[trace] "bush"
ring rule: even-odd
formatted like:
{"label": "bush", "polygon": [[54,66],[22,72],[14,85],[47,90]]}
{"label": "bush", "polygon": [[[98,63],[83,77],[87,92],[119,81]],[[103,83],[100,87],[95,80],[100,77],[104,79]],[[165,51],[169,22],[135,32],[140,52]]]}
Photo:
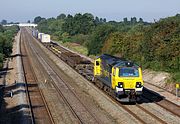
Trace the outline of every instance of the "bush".
{"label": "bush", "polygon": [[72,36],[72,41],[76,43],[81,45],[86,46],[87,43],[89,39],[89,35],[77,34],[79,35]]}
{"label": "bush", "polygon": [[11,26],[13,27],[9,27],[3,28],[3,32],[0,32],[0,68],[4,67],[3,66],[3,61],[4,57],[6,57],[10,56],[11,52],[12,54],[13,41],[13,37],[14,37],[16,32],[18,31],[18,27],[16,26]]}
{"label": "bush", "polygon": [[3,60],[4,56],[1,52],[0,55],[0,69],[4,68],[3,67]]}

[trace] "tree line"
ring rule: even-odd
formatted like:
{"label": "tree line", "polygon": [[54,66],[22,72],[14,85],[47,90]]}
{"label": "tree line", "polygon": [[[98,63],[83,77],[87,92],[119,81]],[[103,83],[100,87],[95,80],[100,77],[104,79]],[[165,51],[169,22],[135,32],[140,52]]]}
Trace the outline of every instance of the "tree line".
{"label": "tree line", "polygon": [[3,66],[3,62],[5,58],[10,56],[12,52],[13,42],[14,39],[13,39],[18,30],[18,27],[17,26],[7,27],[3,27],[1,24],[0,27],[0,68],[1,70]]}
{"label": "tree line", "polygon": [[118,22],[116,21],[109,21],[107,22],[105,18],[94,17],[92,14],[88,13],[82,14],[78,13],[73,16],[69,15],[61,14],[55,18],[50,18],[46,19],[39,16],[34,19],[34,22],[38,24],[38,29],[43,32],[51,34],[55,40],[60,40],[64,42],[75,42],[84,46],[88,48],[88,55],[99,55],[103,53],[107,53],[113,55],[119,56],[137,62],[145,68],[149,68],[155,70],[160,70],[170,72],[174,74],[173,79],[180,82],[180,14],[170,17],[162,19],[153,23],[144,22],[142,18],[137,19],[135,16],[130,19],[124,18],[123,21]]}

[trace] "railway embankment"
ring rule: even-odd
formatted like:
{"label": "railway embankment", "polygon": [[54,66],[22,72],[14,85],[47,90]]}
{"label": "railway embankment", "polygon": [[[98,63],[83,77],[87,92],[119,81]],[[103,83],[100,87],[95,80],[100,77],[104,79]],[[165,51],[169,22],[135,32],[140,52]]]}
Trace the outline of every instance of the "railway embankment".
{"label": "railway embankment", "polygon": [[[180,105],[180,96],[178,97],[177,98],[175,91],[176,93],[176,90],[175,83],[171,83],[167,82],[170,80],[170,74],[165,72],[160,72],[149,70],[144,70],[143,73],[143,78],[145,82],[145,87],[147,87],[149,89],[154,91],[162,96],[163,96],[168,100],[178,105]],[[177,93],[180,94],[180,91]]]}
{"label": "railway embankment", "polygon": [[164,90],[168,90],[167,91],[172,93],[175,94],[175,83],[173,83],[169,82],[171,77],[171,75],[169,73],[165,72],[159,72],[146,69],[146,70],[143,71],[143,77],[144,81],[156,86],[157,86],[164,89]]}

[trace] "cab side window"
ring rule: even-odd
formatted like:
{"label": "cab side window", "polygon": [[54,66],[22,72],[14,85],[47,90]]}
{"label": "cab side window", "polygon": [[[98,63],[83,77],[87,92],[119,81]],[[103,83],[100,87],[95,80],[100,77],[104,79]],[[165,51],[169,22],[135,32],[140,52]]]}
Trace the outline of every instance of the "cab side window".
{"label": "cab side window", "polygon": [[100,65],[99,61],[96,61],[96,66],[99,66]]}

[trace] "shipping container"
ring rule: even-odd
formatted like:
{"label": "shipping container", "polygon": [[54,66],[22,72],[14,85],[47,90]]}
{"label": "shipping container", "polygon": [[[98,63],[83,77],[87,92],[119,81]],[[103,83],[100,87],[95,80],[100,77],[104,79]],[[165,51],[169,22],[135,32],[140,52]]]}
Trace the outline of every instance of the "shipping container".
{"label": "shipping container", "polygon": [[38,30],[34,29],[32,30],[32,34],[36,39],[38,36]]}
{"label": "shipping container", "polygon": [[38,33],[38,39],[41,39],[41,35],[45,33]]}
{"label": "shipping container", "polygon": [[39,32],[40,31],[36,30],[35,35],[36,38],[38,38],[38,34]]}
{"label": "shipping container", "polygon": [[50,41],[50,35],[46,34],[41,34],[41,40],[40,38],[41,42],[45,43],[49,43]]}
{"label": "shipping container", "polygon": [[33,29],[32,32],[32,36],[35,36],[35,29]]}

